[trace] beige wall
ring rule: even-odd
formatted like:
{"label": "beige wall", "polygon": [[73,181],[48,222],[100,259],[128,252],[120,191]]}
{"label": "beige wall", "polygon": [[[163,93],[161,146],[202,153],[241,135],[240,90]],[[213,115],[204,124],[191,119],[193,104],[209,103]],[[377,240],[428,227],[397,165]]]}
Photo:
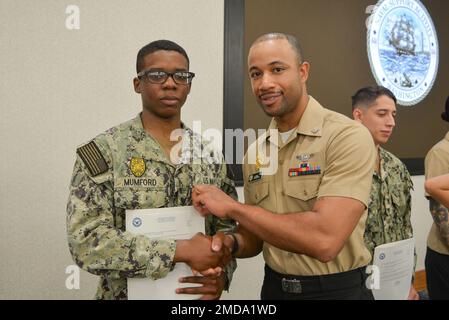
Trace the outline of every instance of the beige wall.
{"label": "beige wall", "polygon": [[417,257],[417,263],[416,270],[423,270],[425,267],[424,262],[427,244],[427,236],[433,221],[429,209],[429,203],[424,194],[424,183],[425,179],[424,176],[413,176],[412,179],[414,185],[414,189],[412,192],[412,223],[414,234]]}
{"label": "beige wall", "polygon": [[[223,47],[224,0],[135,0],[131,1],[113,0],[77,0],[71,1],[49,0],[0,0],[0,59],[2,76],[0,82],[0,136],[2,140],[0,147],[0,283],[0,298],[68,299],[93,297],[98,278],[85,272],[81,273],[81,289],[70,291],[65,288],[66,266],[73,264],[67,248],[65,232],[65,208],[68,195],[68,187],[75,156],[75,147],[114,125],[134,117],[141,108],[139,96],[133,92],[132,79],[135,73],[135,58],[138,50],[150,41],[162,38],[174,40],[185,48],[191,58],[191,70],[196,72],[191,94],[183,110],[183,118],[188,125],[195,119],[201,119],[207,126],[222,129]],[[80,8],[80,30],[66,29],[66,8],[71,3]]]}

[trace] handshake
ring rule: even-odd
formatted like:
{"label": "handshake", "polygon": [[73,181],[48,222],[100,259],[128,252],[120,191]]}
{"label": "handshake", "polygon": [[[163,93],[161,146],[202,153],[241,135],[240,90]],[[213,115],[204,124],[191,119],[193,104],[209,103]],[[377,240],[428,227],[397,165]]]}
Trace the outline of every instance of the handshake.
{"label": "handshake", "polygon": [[206,276],[211,275],[219,275],[223,269],[232,259],[232,249],[234,245],[235,238],[222,232],[218,232],[215,236],[209,236],[199,233],[187,240],[178,240],[177,242],[174,263],[183,262],[189,265],[194,270]]}
{"label": "handshake", "polygon": [[226,286],[227,278],[226,274],[222,272],[224,267],[230,262],[232,258],[231,249],[233,246],[234,237],[219,232],[212,237],[199,233],[187,240],[177,240],[174,262],[183,262],[189,265],[195,275],[185,277],[178,279],[182,283],[189,283],[196,286],[179,288],[175,289],[177,294],[195,294],[199,296],[201,300],[211,300],[219,299]]}
{"label": "handshake", "polygon": [[[181,262],[188,264],[194,273],[194,276],[185,277],[180,279],[180,282],[185,283],[200,284],[201,287],[179,288],[175,291],[179,294],[196,294],[201,295],[201,299],[218,299],[226,285],[226,281],[227,277],[222,272],[225,266],[231,261],[233,254],[237,254],[239,244],[235,235],[218,232],[213,236],[209,236],[199,233],[187,240],[178,240],[176,244],[176,249],[174,259],[174,263]],[[203,216],[213,214],[219,218],[232,218],[230,215],[238,203],[219,189],[213,186],[200,185],[195,187],[192,193],[192,202],[195,209]],[[197,276],[199,272],[202,276]]]}
{"label": "handshake", "polygon": [[[215,274],[219,274],[232,258],[232,248],[238,247],[237,239],[232,235],[228,235],[221,232],[219,232],[212,237],[199,233],[190,239],[177,241],[177,245],[175,255],[174,262],[185,262],[193,269],[205,276],[215,270]],[[233,199],[215,186],[196,185],[192,193],[192,202],[195,209],[203,216],[212,214],[220,218],[232,218],[231,214],[238,202]]]}

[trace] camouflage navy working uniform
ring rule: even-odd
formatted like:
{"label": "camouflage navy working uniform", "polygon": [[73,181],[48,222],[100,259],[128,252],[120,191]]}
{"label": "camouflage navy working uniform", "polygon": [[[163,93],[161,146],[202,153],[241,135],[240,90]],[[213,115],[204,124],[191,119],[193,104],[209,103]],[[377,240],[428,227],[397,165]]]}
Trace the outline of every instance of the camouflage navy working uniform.
{"label": "camouflage navy working uniform", "polygon": [[370,251],[372,255],[376,246],[392,242],[408,239],[413,237],[413,231],[411,223],[411,194],[410,192],[413,188],[413,184],[406,166],[395,156],[391,153],[380,147],[379,146],[380,168],[380,174],[374,171],[365,231],[364,237],[366,246]]}
{"label": "camouflage navy working uniform", "polygon": [[[77,150],[77,157],[71,182],[69,199],[67,207],[67,228],[69,248],[75,262],[83,269],[101,277],[96,296],[97,299],[127,299],[127,278],[147,278],[156,279],[163,278],[172,270],[176,244],[175,239],[152,240],[142,235],[134,235],[125,231],[125,210],[181,206],[191,205],[191,193],[193,184],[214,184],[232,197],[237,198],[234,182],[229,176],[222,154],[186,127],[183,131],[183,146],[179,148],[181,152],[181,163],[177,165],[172,164],[157,141],[145,132],[139,114],[136,118],[108,130]],[[235,222],[228,220],[220,220],[211,215],[206,218],[206,234],[212,235],[219,231],[232,231],[235,226]],[[226,268],[227,282],[229,286],[236,264],[234,259]]]}

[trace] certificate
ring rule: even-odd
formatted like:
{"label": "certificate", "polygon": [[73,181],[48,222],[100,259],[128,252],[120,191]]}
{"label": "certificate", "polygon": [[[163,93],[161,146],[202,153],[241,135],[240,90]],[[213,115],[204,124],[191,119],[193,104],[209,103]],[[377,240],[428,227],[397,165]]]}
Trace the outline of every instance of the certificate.
{"label": "certificate", "polygon": [[[192,206],[180,207],[133,210],[126,210],[126,230],[134,234],[142,234],[152,239],[164,239],[169,238],[180,239],[189,239],[199,232],[205,232],[205,219],[198,214]],[[198,299],[200,295],[176,294],[175,288],[199,286],[196,284],[180,283],[179,278],[192,275],[191,269],[187,264],[181,263],[176,263],[174,270],[168,273],[166,277],[157,280],[153,280],[148,278],[128,278],[128,300],[187,300]]]}
{"label": "certificate", "polygon": [[375,247],[373,262],[373,271],[371,277],[373,281],[373,294],[376,300],[406,300],[409,294],[412,279],[414,260],[414,238],[410,239],[394,242]]}

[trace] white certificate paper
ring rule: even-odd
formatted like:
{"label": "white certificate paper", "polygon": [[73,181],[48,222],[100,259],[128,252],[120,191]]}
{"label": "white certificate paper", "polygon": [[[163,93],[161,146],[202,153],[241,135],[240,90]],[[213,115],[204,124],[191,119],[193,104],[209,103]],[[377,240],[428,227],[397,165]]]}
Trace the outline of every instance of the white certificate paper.
{"label": "white certificate paper", "polygon": [[[142,234],[152,239],[174,238],[175,239],[189,239],[199,232],[205,233],[205,219],[198,214],[192,206],[180,207],[133,210],[126,210],[126,230],[135,234]],[[189,266],[183,263],[177,263],[173,271],[169,272],[166,277],[156,280],[152,280],[148,278],[128,278],[128,300],[187,300],[198,299],[200,295],[176,294],[176,288],[187,287],[194,287],[196,284],[184,284],[179,282],[179,278],[192,275],[192,272]]]}
{"label": "white certificate paper", "polygon": [[374,269],[372,274],[374,285],[372,292],[376,300],[406,300],[409,294],[413,272],[414,260],[414,238],[390,243],[375,247],[373,262]]}

